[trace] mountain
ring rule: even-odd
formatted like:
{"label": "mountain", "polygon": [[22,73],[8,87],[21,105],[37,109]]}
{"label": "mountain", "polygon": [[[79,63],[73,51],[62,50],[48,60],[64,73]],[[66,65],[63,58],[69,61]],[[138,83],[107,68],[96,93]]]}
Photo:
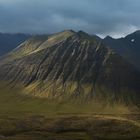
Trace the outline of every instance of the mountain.
{"label": "mountain", "polygon": [[57,100],[66,98],[86,100],[96,99],[99,100],[107,100],[111,102],[115,101],[128,103],[129,102],[139,103],[140,97],[140,73],[134,66],[103,43],[95,38],[82,31],[76,32],[71,30],[67,30],[62,32],[48,36],[39,36],[33,37],[27,40],[20,45],[0,61],[0,81],[8,81],[8,85],[17,86],[21,85],[24,89],[25,93],[33,96],[49,98],[50,99],[57,99]]}
{"label": "mountain", "polygon": [[139,30],[135,32],[131,34],[130,34],[123,38],[115,39],[111,37],[108,36],[103,40],[105,43],[106,44],[111,48],[121,55],[123,57],[128,60],[128,61],[134,65],[140,70],[140,32]]}
{"label": "mountain", "polygon": [[4,33],[0,33],[0,56],[5,54],[9,52],[13,49],[15,48],[24,41],[30,37],[30,35],[26,34],[12,34]]}
{"label": "mountain", "polygon": [[97,40],[95,41],[101,41],[103,39],[98,36],[94,34],[95,35],[90,35],[95,39]]}

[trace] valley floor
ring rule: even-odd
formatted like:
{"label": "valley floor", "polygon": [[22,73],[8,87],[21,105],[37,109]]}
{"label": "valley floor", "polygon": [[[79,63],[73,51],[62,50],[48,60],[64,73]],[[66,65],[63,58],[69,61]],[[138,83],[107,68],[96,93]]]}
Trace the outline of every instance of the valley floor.
{"label": "valley floor", "polygon": [[[133,114],[129,115],[127,108],[120,106],[111,106],[111,108],[107,107],[104,111],[99,104],[85,105],[80,104],[76,105],[64,103],[56,103],[50,104],[44,99],[40,99],[26,96],[19,93],[19,91],[5,90],[0,89],[0,140],[140,140],[140,114]],[[121,112],[121,115],[118,113]],[[109,111],[111,114],[109,115]]]}
{"label": "valley floor", "polygon": [[63,114],[55,116],[39,115],[23,114],[25,115],[21,114],[15,116],[12,114],[1,114],[0,117],[0,140],[140,140],[140,126],[139,115],[130,116],[128,115],[115,116],[111,115],[77,115]]}

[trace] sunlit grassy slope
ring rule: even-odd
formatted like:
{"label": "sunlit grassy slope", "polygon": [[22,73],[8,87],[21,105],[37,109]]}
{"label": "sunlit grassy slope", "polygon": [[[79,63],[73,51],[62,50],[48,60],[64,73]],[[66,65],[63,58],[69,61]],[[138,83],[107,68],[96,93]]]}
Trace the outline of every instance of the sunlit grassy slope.
{"label": "sunlit grassy slope", "polygon": [[[119,103],[120,102],[109,103],[106,101],[93,100],[86,102],[81,99],[71,99],[61,100],[42,98],[37,97],[33,96],[29,96],[28,94],[22,93],[26,91],[20,88],[12,89],[14,88],[8,89],[1,87],[0,94],[0,112],[3,113],[33,113],[38,114],[43,113],[51,115],[63,114],[67,113],[70,114],[95,114],[124,114],[137,113],[134,111],[137,111],[135,107],[133,106],[127,105],[129,106]],[[133,109],[133,113],[132,111]]]}
{"label": "sunlit grassy slope", "polygon": [[4,55],[3,62],[8,62],[13,60],[22,58],[28,56],[28,55],[36,53],[42,50],[55,45],[56,44],[61,42],[65,40],[69,37],[73,35],[75,31],[67,30],[59,33],[58,33],[50,35],[42,35],[34,36],[30,38],[21,44],[16,48],[5,56]]}

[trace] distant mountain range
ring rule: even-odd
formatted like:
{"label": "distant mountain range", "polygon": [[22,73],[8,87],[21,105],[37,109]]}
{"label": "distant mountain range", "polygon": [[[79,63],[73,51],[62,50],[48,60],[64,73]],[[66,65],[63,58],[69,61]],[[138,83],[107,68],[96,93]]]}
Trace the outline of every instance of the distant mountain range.
{"label": "distant mountain range", "polygon": [[[124,55],[126,46],[121,46],[123,41],[124,43],[129,45],[128,50],[132,48],[139,48],[138,43],[137,32],[124,38],[116,40],[108,37],[101,41],[97,36],[92,36],[82,31],[76,32],[71,30],[67,30],[62,32],[54,34],[49,36],[45,35],[33,37],[27,40],[21,44],[15,49],[3,57],[0,61],[0,81],[8,81],[9,84],[14,86],[19,85],[23,86],[26,92],[31,95],[53,99],[74,98],[74,99],[89,100],[93,99],[102,100],[106,100],[112,102],[116,101],[120,102],[131,103],[139,104],[140,96],[140,73],[136,62],[134,66],[129,59],[131,57],[127,57]],[[117,49],[122,47],[125,49]],[[114,41],[118,42],[115,45]],[[138,53],[139,49],[135,52]],[[132,53],[132,58],[134,56]],[[130,46],[134,44],[134,46]]]}
{"label": "distant mountain range", "polygon": [[105,43],[106,44],[115,51],[126,59],[131,63],[134,65],[140,70],[140,32],[139,30],[135,32],[131,34],[130,34],[123,38],[115,39],[109,36],[108,36],[103,40]]}
{"label": "distant mountain range", "polygon": [[24,41],[30,37],[30,35],[26,34],[12,34],[4,33],[0,33],[0,56],[5,54],[9,52],[13,49],[15,48]]}

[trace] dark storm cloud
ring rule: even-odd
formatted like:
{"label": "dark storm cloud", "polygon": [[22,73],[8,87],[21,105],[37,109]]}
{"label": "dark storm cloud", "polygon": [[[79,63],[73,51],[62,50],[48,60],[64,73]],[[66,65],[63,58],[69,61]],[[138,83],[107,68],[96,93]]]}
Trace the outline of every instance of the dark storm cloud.
{"label": "dark storm cloud", "polygon": [[0,0],[0,31],[5,32],[16,32],[39,33],[50,33],[55,32],[66,29],[83,30],[90,33],[94,33],[98,34],[103,35],[109,34],[118,36],[132,31],[136,29],[140,28],[140,21],[139,17],[140,9],[140,0]]}

